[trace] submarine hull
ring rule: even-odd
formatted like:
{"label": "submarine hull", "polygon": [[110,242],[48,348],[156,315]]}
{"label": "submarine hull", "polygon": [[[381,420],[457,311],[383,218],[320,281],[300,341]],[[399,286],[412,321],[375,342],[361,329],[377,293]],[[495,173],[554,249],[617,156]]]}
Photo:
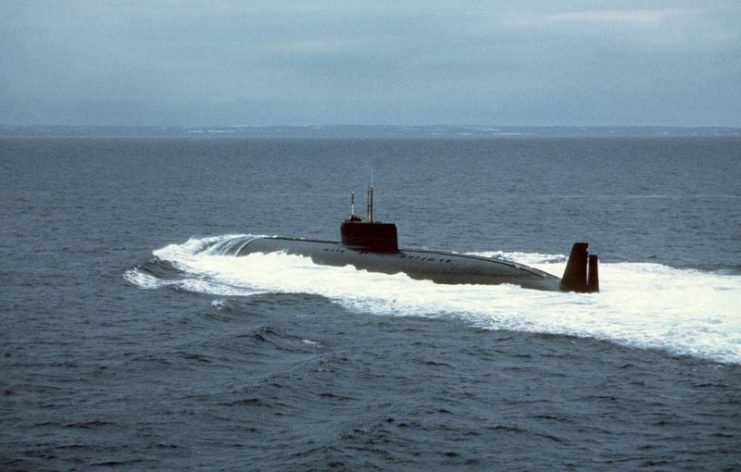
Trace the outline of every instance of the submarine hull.
{"label": "submarine hull", "polygon": [[342,266],[351,265],[358,269],[388,274],[403,273],[414,279],[430,280],[442,284],[480,284],[487,285],[510,284],[532,289],[558,291],[563,289],[560,278],[537,269],[524,265],[504,260],[439,251],[411,249],[400,249],[388,252],[380,252],[348,247],[340,242],[280,237],[262,237],[249,240],[238,250],[236,255],[243,256],[255,253],[282,252],[311,258],[314,263],[333,266]]}

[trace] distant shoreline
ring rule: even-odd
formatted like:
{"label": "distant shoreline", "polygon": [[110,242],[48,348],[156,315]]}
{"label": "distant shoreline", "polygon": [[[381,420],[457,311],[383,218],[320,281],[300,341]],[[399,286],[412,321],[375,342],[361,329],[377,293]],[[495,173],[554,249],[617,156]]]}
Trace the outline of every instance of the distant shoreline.
{"label": "distant shoreline", "polygon": [[122,126],[94,126],[38,125],[22,126],[0,125],[0,137],[190,137],[283,138],[522,138],[637,137],[667,138],[676,137],[741,137],[741,128],[727,127],[642,127],[636,126],[590,127],[485,126],[481,125],[459,126],[434,126],[340,125],[316,126],[248,126],[192,127]]}

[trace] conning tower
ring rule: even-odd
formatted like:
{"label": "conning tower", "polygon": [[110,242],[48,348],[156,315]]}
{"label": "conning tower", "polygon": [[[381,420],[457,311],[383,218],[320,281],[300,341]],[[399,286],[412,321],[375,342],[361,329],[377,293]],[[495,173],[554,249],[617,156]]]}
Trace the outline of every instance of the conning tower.
{"label": "conning tower", "polygon": [[373,215],[373,187],[369,186],[368,190],[367,217],[366,221],[355,215],[355,209],[354,192],[351,198],[351,216],[341,224],[341,244],[351,249],[383,253],[395,253],[399,251],[398,246],[397,226],[393,223],[385,223],[375,221]]}

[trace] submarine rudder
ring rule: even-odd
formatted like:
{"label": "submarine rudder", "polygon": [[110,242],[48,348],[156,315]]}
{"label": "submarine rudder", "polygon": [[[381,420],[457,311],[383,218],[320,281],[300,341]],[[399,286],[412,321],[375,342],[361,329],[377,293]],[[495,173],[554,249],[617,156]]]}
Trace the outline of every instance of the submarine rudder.
{"label": "submarine rudder", "polygon": [[585,293],[593,293],[599,291],[598,269],[598,259],[596,255],[590,255],[588,252],[588,243],[584,242],[577,242],[573,244],[567,264],[560,283],[561,290]]}

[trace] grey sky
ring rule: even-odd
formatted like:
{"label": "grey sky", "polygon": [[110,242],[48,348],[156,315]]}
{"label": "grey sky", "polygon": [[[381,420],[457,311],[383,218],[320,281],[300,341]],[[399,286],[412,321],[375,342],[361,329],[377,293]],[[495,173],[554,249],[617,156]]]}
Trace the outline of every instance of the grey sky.
{"label": "grey sky", "polygon": [[0,0],[0,124],[187,125],[423,124],[741,126],[741,1],[514,1],[446,2],[417,1],[363,2],[342,1],[240,2]]}

